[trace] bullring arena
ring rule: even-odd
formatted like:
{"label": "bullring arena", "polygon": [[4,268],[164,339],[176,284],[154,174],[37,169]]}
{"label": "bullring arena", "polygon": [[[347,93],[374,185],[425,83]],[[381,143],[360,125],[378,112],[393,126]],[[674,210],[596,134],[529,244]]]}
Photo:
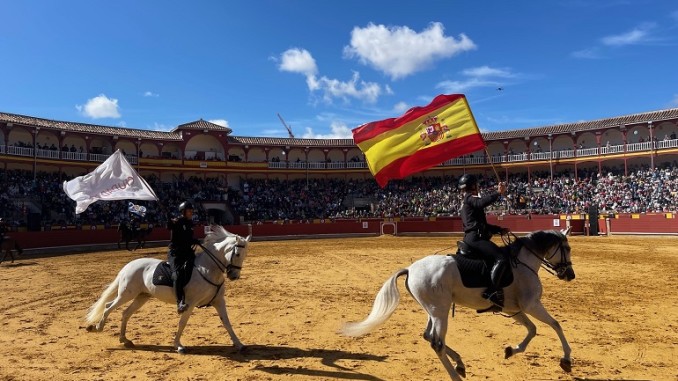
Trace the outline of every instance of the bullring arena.
{"label": "bullring arena", "polygon": [[[363,338],[346,338],[335,333],[343,322],[362,320],[370,310],[374,296],[389,275],[420,257],[448,248],[455,239],[450,237],[397,237],[386,235],[377,237],[252,242],[240,281],[227,282],[227,304],[234,329],[248,348],[243,354],[235,351],[213,308],[197,311],[190,319],[182,341],[188,348],[187,355],[178,355],[172,348],[172,339],[178,318],[173,306],[152,300],[131,318],[127,336],[137,345],[129,350],[118,343],[120,309],[114,312],[102,333],[86,333],[82,316],[124,264],[140,256],[165,257],[164,248],[151,248],[135,251],[104,251],[65,255],[26,255],[14,262],[1,264],[0,329],[0,380],[304,380],[442,380],[448,376],[421,333],[426,323],[426,315],[406,292],[401,278],[399,285],[403,298],[393,317],[377,331]],[[526,331],[512,320],[457,307],[446,341],[464,357],[468,380],[678,380],[677,294],[678,250],[675,237],[643,236],[586,237],[569,237],[577,279],[568,284],[541,270],[546,308],[559,320],[572,347],[573,373],[565,374],[557,364],[562,352],[554,331],[537,321],[538,334],[525,353],[503,360],[503,348],[521,341]]]}
{"label": "bullring arena", "polygon": [[[383,190],[376,185],[362,154],[352,139],[299,139],[232,136],[232,129],[201,120],[179,125],[169,133],[52,120],[0,112],[0,212],[7,235],[26,250],[19,259],[0,263],[0,380],[441,380],[449,377],[422,334],[427,315],[406,292],[403,280],[398,281],[403,301],[386,325],[362,338],[349,338],[336,334],[344,322],[364,320],[382,283],[394,272],[427,255],[449,253],[463,230],[458,215],[461,197],[456,180],[465,172],[479,175],[483,191],[495,189],[498,177],[508,183],[510,196],[488,210],[488,221],[521,233],[568,227],[576,280],[566,283],[542,270],[543,303],[562,326],[572,348],[572,373],[564,373],[558,363],[563,351],[555,332],[536,321],[538,333],[525,352],[504,360],[504,347],[517,344],[526,336],[525,328],[506,318],[457,307],[445,340],[463,356],[468,380],[678,380],[677,278],[678,264],[678,108],[589,121],[483,134],[488,150],[452,159],[415,176],[392,182]],[[226,303],[234,330],[248,348],[242,353],[235,350],[214,309],[199,310],[191,317],[182,339],[188,354],[178,355],[171,344],[178,320],[174,306],[151,300],[130,321],[127,335],[137,346],[128,349],[119,344],[121,309],[115,310],[102,333],[86,333],[84,315],[122,266],[138,257],[166,258],[166,210],[174,211],[181,200],[194,202],[198,236],[205,224],[222,224],[237,235],[254,235],[240,281],[227,282]],[[127,201],[96,202],[80,215],[73,214],[75,204],[61,190],[63,181],[91,172],[118,149],[157,193],[160,202],[139,202],[149,210],[138,227],[153,247],[132,251],[111,249],[130,217]]]}

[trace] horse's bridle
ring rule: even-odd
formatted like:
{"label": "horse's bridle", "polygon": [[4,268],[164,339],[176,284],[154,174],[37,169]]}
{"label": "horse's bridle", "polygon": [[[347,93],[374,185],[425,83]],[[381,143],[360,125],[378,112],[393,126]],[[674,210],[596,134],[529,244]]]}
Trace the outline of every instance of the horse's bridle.
{"label": "horse's bridle", "polygon": [[233,256],[234,255],[238,256],[237,249],[247,247],[244,245],[238,244],[236,240],[236,244],[233,246],[231,254],[231,260],[229,260],[229,264],[225,266],[212,252],[201,244],[199,245],[210,258],[217,266],[221,272],[229,273],[233,270],[241,270],[243,267],[235,265],[231,264]]}
{"label": "horse's bridle", "polygon": [[[564,276],[564,274],[568,267],[572,265],[572,262],[566,260],[566,256],[565,249],[563,246],[563,240],[561,239],[559,243],[558,247],[547,259],[545,256],[541,256],[525,245],[523,245],[526,249],[540,261],[540,265],[548,272],[553,275],[560,277]],[[560,262],[555,265],[549,261],[559,252],[561,257]],[[514,233],[510,232],[510,233],[517,241],[518,237]],[[510,236],[508,241],[510,243]],[[515,259],[517,262],[517,255]],[[529,268],[526,264],[525,266]]]}

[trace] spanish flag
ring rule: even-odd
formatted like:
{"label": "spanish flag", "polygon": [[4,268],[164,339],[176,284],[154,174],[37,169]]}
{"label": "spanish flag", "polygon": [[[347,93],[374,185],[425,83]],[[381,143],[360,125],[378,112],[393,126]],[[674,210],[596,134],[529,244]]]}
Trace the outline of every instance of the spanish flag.
{"label": "spanish flag", "polygon": [[380,187],[385,187],[390,179],[401,179],[439,164],[452,158],[483,149],[485,145],[464,94],[438,95],[429,105],[410,109],[402,116],[364,124],[352,130],[354,141],[365,155],[370,170]]}

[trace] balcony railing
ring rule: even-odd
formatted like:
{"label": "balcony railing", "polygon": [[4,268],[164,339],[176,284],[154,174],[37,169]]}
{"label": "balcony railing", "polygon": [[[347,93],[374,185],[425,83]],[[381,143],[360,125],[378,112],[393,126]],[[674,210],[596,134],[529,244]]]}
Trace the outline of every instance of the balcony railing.
{"label": "balcony railing", "polygon": [[[630,152],[637,152],[678,148],[678,139],[651,142],[629,143],[625,145],[608,145],[601,147],[560,150],[551,152],[515,153],[504,155],[492,154],[492,163],[510,163],[582,157],[600,156]],[[0,154],[47,159],[57,159],[79,161],[104,162],[110,155],[39,149],[4,145],[0,145]],[[363,161],[357,162],[352,161],[344,162],[340,161],[334,162],[293,162],[280,161],[267,163],[269,169],[360,169],[367,168],[367,163]],[[472,157],[467,156],[450,159],[439,165],[441,166],[485,165],[490,163],[486,155]],[[127,160],[135,166],[138,162],[137,155],[126,155]]]}

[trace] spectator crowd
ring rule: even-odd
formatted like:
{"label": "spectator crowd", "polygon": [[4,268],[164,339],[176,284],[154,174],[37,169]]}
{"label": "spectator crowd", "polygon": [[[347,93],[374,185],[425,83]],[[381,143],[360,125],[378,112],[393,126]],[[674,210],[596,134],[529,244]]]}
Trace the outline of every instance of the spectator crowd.
{"label": "spectator crowd", "polygon": [[[381,190],[373,179],[299,179],[289,180],[267,179],[242,179],[237,188],[230,188],[218,178],[180,177],[170,182],[161,182],[156,176],[147,176],[146,180],[156,192],[161,202],[133,201],[148,208],[143,221],[154,225],[164,224],[167,211],[174,211],[182,200],[192,200],[196,206],[195,216],[198,221],[207,221],[209,217],[202,205],[204,201],[227,202],[235,217],[245,222],[376,217],[457,216],[461,207],[462,195],[457,186],[458,177],[417,177],[391,182]],[[665,212],[678,210],[678,163],[668,164],[653,169],[638,167],[630,169],[626,177],[619,168],[605,168],[601,171],[579,171],[576,179],[572,171],[555,174],[545,173],[519,174],[509,176],[507,195],[489,208],[489,213],[516,214],[546,214],[585,213],[592,204],[604,211],[623,213]],[[129,218],[127,201],[100,202],[93,204],[82,214],[75,216],[75,203],[66,196],[62,188],[63,181],[71,178],[63,174],[39,172],[34,177],[33,172],[20,170],[0,170],[0,216],[17,224],[25,222],[26,213],[40,213],[42,225],[115,225]],[[480,175],[481,193],[495,189],[497,181],[495,177]]]}

